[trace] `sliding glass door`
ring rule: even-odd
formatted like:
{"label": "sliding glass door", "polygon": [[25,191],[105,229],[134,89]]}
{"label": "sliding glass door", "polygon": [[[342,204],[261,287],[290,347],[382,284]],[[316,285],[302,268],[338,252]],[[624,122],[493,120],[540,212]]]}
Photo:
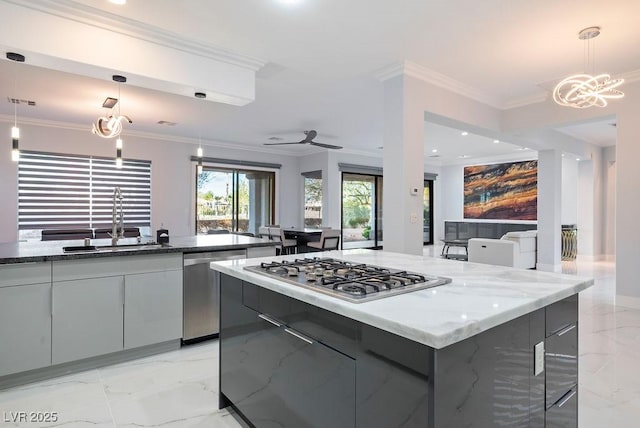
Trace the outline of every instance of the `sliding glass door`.
{"label": "sliding glass door", "polygon": [[342,178],[342,245],[344,249],[357,248],[380,248],[382,244],[382,176],[348,173],[343,173]]}
{"label": "sliding glass door", "polygon": [[207,234],[209,230],[222,229],[232,232],[247,232],[256,234],[260,225],[273,223],[274,212],[273,208],[274,198],[275,172],[263,171],[216,168],[204,166],[202,173],[197,174],[196,199],[196,234]]}

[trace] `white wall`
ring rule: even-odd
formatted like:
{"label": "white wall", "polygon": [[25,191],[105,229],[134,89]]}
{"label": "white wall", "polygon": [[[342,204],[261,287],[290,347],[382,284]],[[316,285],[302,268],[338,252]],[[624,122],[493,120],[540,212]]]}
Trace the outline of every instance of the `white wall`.
{"label": "white wall", "polygon": [[603,202],[605,202],[605,209],[603,222],[604,224],[604,233],[603,254],[612,259],[615,254],[615,232],[616,178],[616,148],[613,146],[603,149],[603,155],[604,193]]}
{"label": "white wall", "polygon": [[[194,220],[195,214],[194,165],[189,158],[196,153],[196,145],[124,135],[123,157],[150,160],[152,164],[152,231],[162,224],[175,236],[194,234],[195,227]],[[297,158],[250,151],[214,147],[204,145],[204,157],[247,160],[282,164],[282,168],[277,172],[276,194],[276,221],[287,225],[301,224],[301,216],[298,208],[301,204],[300,193],[301,178]],[[105,156],[115,156],[115,142],[96,137],[87,130],[66,129],[33,125],[22,125],[20,144],[22,150],[45,151],[59,153]],[[0,197],[3,202],[0,206],[0,242],[11,242],[17,240],[17,164],[10,161],[8,137],[5,155],[0,156]],[[10,124],[0,123],[0,135],[10,135]]]}
{"label": "white wall", "polygon": [[[525,155],[517,155],[506,157],[502,156],[494,159],[486,158],[475,160],[470,160],[466,163],[462,164],[444,166],[440,167],[440,174],[437,181],[440,190],[436,193],[438,218],[433,220],[435,224],[434,241],[444,239],[444,221],[459,221],[463,220],[464,196],[463,192],[464,186],[464,166],[487,165],[500,163],[521,161],[534,159],[538,158],[536,153],[529,153]],[[473,220],[490,222],[495,220]]]}
{"label": "white wall", "polygon": [[439,196],[440,216],[435,226],[434,239],[436,241],[444,239],[444,222],[454,220],[463,220],[463,188],[464,184],[463,169],[464,165],[452,165],[441,167],[441,174],[438,178],[440,189]]}
{"label": "white wall", "polygon": [[575,157],[566,155],[562,160],[562,183],[561,218],[562,224],[576,224],[578,210],[577,206],[578,202],[578,190],[577,186],[578,178],[578,163]]}

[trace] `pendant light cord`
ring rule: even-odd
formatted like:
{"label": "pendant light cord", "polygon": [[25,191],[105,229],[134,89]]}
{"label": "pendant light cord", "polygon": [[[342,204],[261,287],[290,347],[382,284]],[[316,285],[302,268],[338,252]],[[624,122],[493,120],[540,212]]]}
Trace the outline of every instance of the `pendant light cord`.
{"label": "pendant light cord", "polygon": [[[17,127],[17,105],[19,101],[19,99],[14,97],[13,99],[14,107],[14,127]],[[16,66],[14,66],[14,94],[18,95],[17,94],[17,77],[18,71]]]}

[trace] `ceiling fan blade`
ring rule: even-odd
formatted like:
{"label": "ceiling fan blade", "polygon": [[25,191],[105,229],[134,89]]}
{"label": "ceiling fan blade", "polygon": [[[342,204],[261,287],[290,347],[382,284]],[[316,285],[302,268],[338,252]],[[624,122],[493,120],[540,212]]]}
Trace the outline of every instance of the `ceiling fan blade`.
{"label": "ceiling fan blade", "polygon": [[305,144],[304,140],[299,142],[288,142],[270,143],[263,143],[263,145],[283,145],[300,144]]}
{"label": "ceiling fan blade", "polygon": [[340,146],[332,145],[329,144],[319,143],[311,141],[311,142],[308,143],[315,146],[326,148],[329,149],[341,149],[344,147]]}

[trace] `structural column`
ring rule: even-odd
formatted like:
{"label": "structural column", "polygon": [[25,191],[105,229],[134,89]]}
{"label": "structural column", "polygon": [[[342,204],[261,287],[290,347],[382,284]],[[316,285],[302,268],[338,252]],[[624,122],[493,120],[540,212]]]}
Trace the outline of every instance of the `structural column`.
{"label": "structural column", "polygon": [[[639,225],[640,205],[640,198],[638,194],[638,185],[640,181],[640,173],[638,169],[638,159],[640,159],[640,128],[638,121],[637,101],[629,101],[617,116],[616,173],[615,227],[616,231],[616,304],[640,308],[640,284],[638,280],[638,266],[640,262],[640,229]],[[637,100],[640,95],[640,90],[630,94],[625,91],[630,100]]]}
{"label": "structural column", "polygon": [[423,239],[423,202],[422,198],[424,181],[424,113],[423,104],[419,99],[421,81],[405,74],[384,81],[384,125],[383,172],[384,176],[383,195],[383,250],[410,254],[422,255]]}
{"label": "structural column", "polygon": [[537,247],[537,269],[547,271],[561,271],[561,205],[562,183],[562,159],[561,152],[557,150],[545,150],[538,153],[538,196],[537,213],[538,219],[537,224],[538,228]]}

